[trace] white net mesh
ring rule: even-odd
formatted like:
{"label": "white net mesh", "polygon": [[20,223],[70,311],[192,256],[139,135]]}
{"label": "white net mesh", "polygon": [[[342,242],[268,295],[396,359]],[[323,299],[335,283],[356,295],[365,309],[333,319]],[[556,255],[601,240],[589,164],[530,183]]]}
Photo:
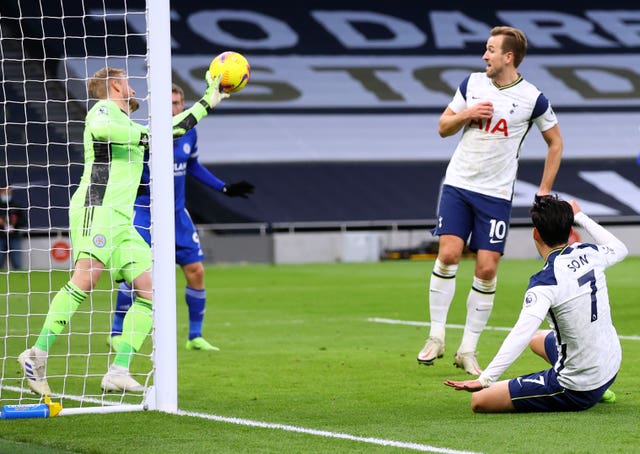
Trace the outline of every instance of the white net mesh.
{"label": "white net mesh", "polygon": [[[30,392],[17,360],[19,354],[36,343],[52,299],[69,280],[73,271],[71,244],[68,233],[68,205],[83,172],[83,131],[85,114],[93,104],[87,93],[86,81],[99,68],[107,66],[125,69],[142,107],[131,119],[141,123],[149,123],[147,108],[146,15],[144,2],[106,1],[48,2],[44,0],[16,0],[2,2],[0,28],[1,85],[0,184],[2,199],[0,203],[0,243],[2,255],[0,271],[0,301],[1,371],[0,404],[33,403],[41,401],[41,397]],[[53,399],[61,402],[64,408],[83,407],[98,408],[121,404],[141,404],[143,393],[103,394],[100,383],[114,356],[107,342],[118,289],[107,267],[97,285],[80,306],[68,325],[49,350],[46,373]],[[141,383],[151,385],[151,361],[152,343],[149,337],[131,363],[131,373]]]}

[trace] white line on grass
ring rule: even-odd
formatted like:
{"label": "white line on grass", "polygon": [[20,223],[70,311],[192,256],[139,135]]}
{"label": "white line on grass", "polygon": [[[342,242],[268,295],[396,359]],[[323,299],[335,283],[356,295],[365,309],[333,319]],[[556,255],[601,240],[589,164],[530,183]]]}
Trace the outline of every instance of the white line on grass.
{"label": "white line on grass", "polygon": [[[367,319],[367,321],[376,323],[395,324],[399,325],[420,326],[430,326],[430,323],[426,322],[412,321],[391,319],[383,318],[372,317]],[[624,340],[640,340],[640,336],[636,335],[618,335],[619,339]],[[511,331],[512,328],[508,327],[500,327],[486,326],[484,330],[507,331]],[[456,324],[447,324],[446,327],[456,329],[464,329],[464,325]]]}
{"label": "white line on grass", "polygon": [[[405,442],[367,437],[361,437],[343,433],[332,432],[276,423],[269,423],[238,418],[178,410],[175,414],[182,416],[188,416],[245,426],[279,430],[306,434],[323,437],[340,439],[391,447],[401,448],[424,452],[451,454],[480,454],[473,451],[462,451],[410,442]],[[138,411],[142,409],[142,405],[125,405],[98,399],[62,394],[52,394],[52,397],[72,400],[85,403],[92,403],[110,406],[117,405],[123,407],[121,411]],[[0,389],[23,393],[30,391],[20,387],[1,385]],[[64,416],[67,410],[67,415],[80,414],[70,409],[63,409],[60,416]],[[81,413],[89,413],[91,409],[85,409]],[[103,413],[110,412],[117,407],[113,407]]]}
{"label": "white line on grass", "polygon": [[177,414],[185,416],[189,416],[207,419],[222,422],[246,426],[280,430],[291,432],[301,433],[323,437],[341,439],[384,446],[408,449],[425,452],[452,454],[477,454],[476,452],[470,451],[462,451],[409,442],[403,442],[376,438],[355,436],[350,434],[312,429],[289,425],[256,421],[208,414],[190,412],[179,410]]}

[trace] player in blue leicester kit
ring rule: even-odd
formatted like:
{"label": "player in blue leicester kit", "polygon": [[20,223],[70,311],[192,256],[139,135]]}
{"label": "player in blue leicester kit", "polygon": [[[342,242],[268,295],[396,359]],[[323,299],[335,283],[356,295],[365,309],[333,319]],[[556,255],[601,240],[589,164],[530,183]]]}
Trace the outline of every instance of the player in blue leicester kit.
{"label": "player in blue leicester kit", "polygon": [[[613,401],[616,395],[608,389],[614,381],[620,368],[622,352],[620,342],[612,320],[605,273],[605,269],[623,260],[629,251],[621,241],[582,212],[575,200],[569,203],[548,195],[537,197],[530,213],[534,226],[533,237],[537,250],[545,260],[542,270],[531,276],[519,318],[492,361],[476,380],[460,381],[447,380],[445,384],[455,389],[473,392],[471,406],[473,411],[482,413],[511,412],[579,411],[588,409],[600,401]],[[550,369],[495,383],[529,344],[533,351],[552,365]],[[574,220],[593,237],[595,244],[579,243],[567,244]],[[537,331],[541,323],[545,318],[552,330]]]}
{"label": "player in blue leicester kit", "polygon": [[[226,184],[208,171],[198,160],[197,134],[195,127],[174,141],[174,175],[176,263],[181,266],[186,279],[185,299],[188,307],[189,317],[189,332],[186,348],[190,350],[219,350],[202,337],[202,327],[205,313],[206,297],[204,278],[203,254],[196,229],[185,207],[185,196],[186,174],[191,175],[201,182],[231,197],[239,196],[245,198],[254,191],[254,186],[246,181]],[[135,201],[134,225],[146,242],[151,245],[151,222],[149,186],[149,168],[145,164],[141,187],[146,189]],[[120,285],[116,306],[109,342],[114,348],[121,339],[124,317],[132,303],[133,293],[130,285],[124,282]],[[184,92],[180,86],[172,84],[172,107],[173,115],[177,115],[184,110]]]}
{"label": "player in blue leicester kit", "polygon": [[419,364],[430,365],[445,352],[445,328],[448,311],[455,293],[457,268],[466,244],[477,254],[473,282],[467,298],[467,317],[461,342],[454,357],[454,364],[470,374],[479,375],[481,371],[476,356],[476,347],[491,312],[497,285],[497,270],[499,261],[505,249],[520,150],[524,140],[533,125],[539,129],[548,147],[546,159],[538,194],[542,195],[550,193],[561,161],[562,139],[556,118],[546,97],[533,85],[522,78],[517,69],[526,54],[527,39],[521,31],[510,27],[495,27],[491,31],[483,58],[486,64],[485,72],[472,73],[461,84],[439,120],[439,135],[446,137],[462,132],[461,138],[447,168],[438,205],[438,221],[433,233],[439,236],[439,250],[430,279],[429,294],[430,330],[428,339],[417,357]]}

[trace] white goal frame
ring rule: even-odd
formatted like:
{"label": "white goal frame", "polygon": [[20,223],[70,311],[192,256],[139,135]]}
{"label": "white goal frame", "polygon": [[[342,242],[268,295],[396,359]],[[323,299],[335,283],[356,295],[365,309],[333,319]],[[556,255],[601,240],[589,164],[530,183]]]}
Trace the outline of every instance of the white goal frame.
{"label": "white goal frame", "polygon": [[[171,74],[170,11],[169,0],[147,0],[147,14],[148,104],[150,123],[150,161],[151,221],[153,264],[153,343],[154,385],[146,389],[144,401],[141,405],[126,404],[111,406],[62,409],[60,416],[77,414],[125,412],[129,411],[152,410],[174,413],[178,412],[177,389],[176,282],[175,269],[175,236],[172,119],[171,110]],[[160,248],[157,239],[163,241]]]}
{"label": "white goal frame", "polygon": [[[153,277],[153,343],[151,355],[153,369],[151,373],[153,384],[147,388],[139,403],[109,402],[104,399],[83,399],[83,404],[77,408],[63,408],[58,416],[94,413],[107,413],[149,410],[178,413],[176,293],[173,154],[171,89],[172,69],[171,63],[170,0],[146,0],[146,79],[148,90],[147,99],[141,99],[141,104],[146,101],[150,126],[150,174]],[[19,395],[19,403],[33,403],[34,395],[27,395],[26,382],[21,387],[9,386],[2,382],[1,387]],[[3,375],[12,368],[18,353],[6,352],[3,358]],[[80,86],[84,78],[69,77],[67,88],[72,85]],[[67,92],[67,99],[74,97]],[[110,291],[117,292],[117,285]],[[9,381],[18,380],[12,376]],[[51,288],[51,293],[55,293],[56,289]],[[32,333],[27,333],[26,340]],[[125,61],[130,57],[126,54]]]}
{"label": "white goal frame", "polygon": [[[150,161],[151,221],[153,264],[153,351],[152,355],[154,367],[153,378],[154,384],[146,390],[143,403],[139,405],[125,404],[110,406],[61,409],[60,416],[93,413],[107,413],[152,410],[174,413],[178,412],[177,387],[177,367],[175,237],[172,117],[171,112],[171,78],[170,5],[169,0],[147,0],[147,45],[148,107],[150,122]],[[162,240],[162,247],[158,246],[156,239]]]}
{"label": "white goal frame", "polygon": [[[154,373],[154,389],[148,390],[147,403],[148,408],[169,412],[178,411],[177,396],[176,276],[175,259],[173,149],[171,103],[171,63],[170,4],[169,0],[147,0],[147,35],[149,90],[149,114],[151,121],[150,152],[152,244],[153,255],[154,347],[153,353]],[[158,247],[158,242],[153,238],[162,239],[163,247]]]}

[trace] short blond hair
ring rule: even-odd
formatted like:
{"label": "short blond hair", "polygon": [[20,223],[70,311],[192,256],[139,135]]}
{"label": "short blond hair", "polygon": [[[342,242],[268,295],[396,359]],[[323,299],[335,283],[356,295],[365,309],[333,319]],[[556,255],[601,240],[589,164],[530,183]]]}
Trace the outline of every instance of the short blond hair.
{"label": "short blond hair", "polygon": [[492,36],[496,36],[500,35],[504,37],[502,45],[502,53],[512,52],[514,56],[514,67],[518,67],[525,57],[527,49],[527,40],[525,34],[519,29],[507,26],[496,26],[491,30],[490,35]]}
{"label": "short blond hair", "polygon": [[91,97],[97,99],[107,99],[109,83],[112,79],[125,77],[126,73],[123,69],[107,67],[105,67],[93,73],[95,74],[88,80],[87,84],[88,92]]}
{"label": "short blond hair", "polygon": [[174,83],[172,83],[172,93],[175,93],[179,95],[184,101],[184,90],[178,85]]}

